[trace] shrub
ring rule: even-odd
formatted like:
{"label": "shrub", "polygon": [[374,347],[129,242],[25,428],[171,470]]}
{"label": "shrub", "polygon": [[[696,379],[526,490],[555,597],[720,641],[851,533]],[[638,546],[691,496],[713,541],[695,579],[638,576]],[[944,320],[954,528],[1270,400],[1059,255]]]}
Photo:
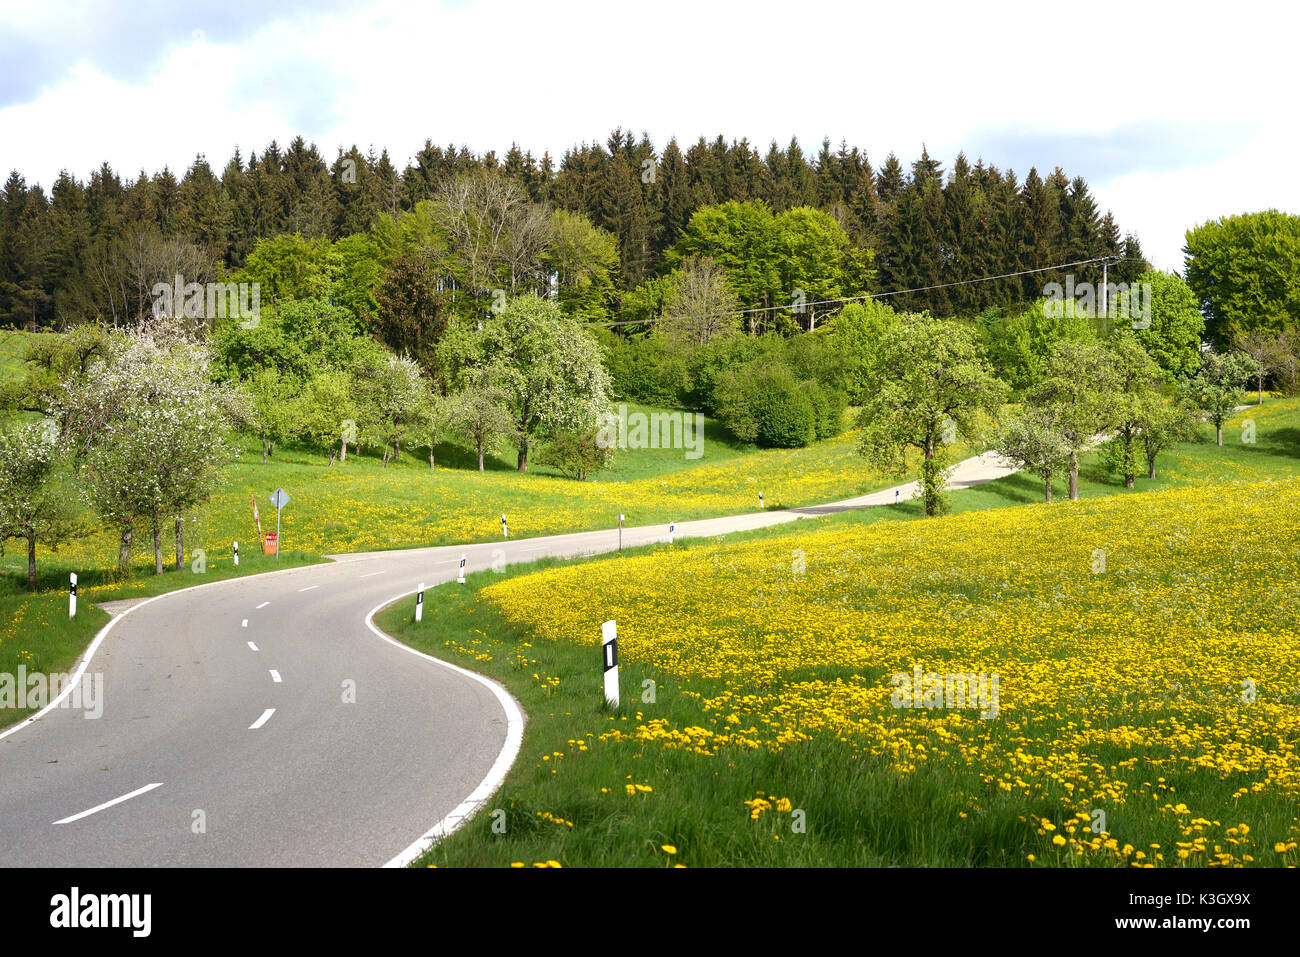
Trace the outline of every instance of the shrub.
{"label": "shrub", "polygon": [[690,390],[692,378],[688,373],[685,354],[678,345],[653,337],[626,337],[606,331],[597,334],[611,379],[611,394],[613,398],[659,406],[679,406]]}
{"label": "shrub", "polygon": [[845,413],[848,408],[848,396],[842,389],[824,386],[824,390],[827,397],[829,410],[826,435],[819,434],[817,438],[828,438],[836,436],[842,433],[845,427]]}
{"label": "shrub", "polygon": [[[735,383],[735,375],[750,366],[759,354],[759,341],[750,336],[739,336],[713,342],[692,352],[688,361],[690,387],[684,397],[686,406],[700,409],[719,418],[724,417],[719,402],[721,398]],[[745,441],[754,441],[752,436]]]}
{"label": "shrub", "polygon": [[815,438],[815,412],[807,391],[800,388],[786,368],[775,367],[758,373],[754,381],[758,388],[755,404],[758,419],[757,442],[763,447],[792,448],[806,445]]}
{"label": "shrub", "polygon": [[755,366],[746,365],[736,368],[723,370],[717,375],[709,408],[713,415],[741,441],[751,443],[757,442],[759,423],[756,402],[758,386],[755,380]]}
{"label": "shrub", "polygon": [[562,433],[553,437],[537,456],[536,460],[539,465],[554,467],[562,473],[579,481],[585,481],[592,471],[608,467],[612,463],[613,451],[601,446],[597,440],[598,430],[592,429],[581,433]]}
{"label": "shrub", "polygon": [[841,390],[827,386],[813,380],[802,383],[802,388],[807,395],[814,413],[814,436],[819,440],[833,437],[843,431],[844,413],[847,407],[847,397]]}
{"label": "shrub", "polygon": [[826,393],[822,386],[814,380],[808,380],[801,383],[801,390],[807,397],[813,413],[813,425],[814,437],[819,439],[825,437],[830,426],[830,408]]}

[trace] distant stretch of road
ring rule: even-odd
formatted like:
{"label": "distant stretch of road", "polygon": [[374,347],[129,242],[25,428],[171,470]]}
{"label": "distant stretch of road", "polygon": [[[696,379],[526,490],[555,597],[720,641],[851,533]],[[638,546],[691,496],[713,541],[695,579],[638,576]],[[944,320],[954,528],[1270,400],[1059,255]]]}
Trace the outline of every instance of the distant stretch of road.
{"label": "distant stretch of road", "polygon": [[[368,621],[373,610],[418,588],[454,581],[462,552],[472,573],[492,565],[615,551],[618,545],[617,529],[457,546],[334,556],[331,563],[220,582],[149,599],[116,616],[89,651],[86,672],[103,674],[103,716],[89,721],[83,711],[55,706],[32,721],[0,733],[0,866],[375,866],[405,864],[489,797],[517,754],[524,716],[508,693],[488,680],[411,651],[380,635]],[[675,538],[711,536],[896,501],[894,488],[842,502],[679,523]],[[952,479],[954,487],[977,484],[1015,471],[990,455],[961,462]],[[667,525],[623,529],[625,548],[667,540]],[[914,493],[915,483],[898,487],[904,499]]]}

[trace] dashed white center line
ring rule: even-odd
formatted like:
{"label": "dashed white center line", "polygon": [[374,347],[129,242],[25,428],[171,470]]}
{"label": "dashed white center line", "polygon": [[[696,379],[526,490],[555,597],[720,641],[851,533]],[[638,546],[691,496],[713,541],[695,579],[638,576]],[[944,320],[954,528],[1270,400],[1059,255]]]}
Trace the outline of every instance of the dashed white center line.
{"label": "dashed white center line", "polygon": [[148,785],[79,813],[54,822],[55,825],[70,823],[84,818],[162,786],[162,781]]}
{"label": "dashed white center line", "polygon": [[268,601],[266,601],[256,606],[255,610],[259,610],[265,607],[271,603]]}
{"label": "dashed white center line", "polygon": [[282,679],[278,671],[277,670],[271,669],[269,672],[271,676],[274,683],[281,683]]}
{"label": "dashed white center line", "polygon": [[314,589],[320,587],[317,585],[312,585],[298,590],[299,592],[303,592]]}
{"label": "dashed white center line", "polygon": [[383,574],[381,570],[376,572],[368,573],[364,575],[358,576],[361,578],[374,577],[372,576]]}
{"label": "dashed white center line", "polygon": [[248,627],[248,621],[247,619],[243,619],[241,623],[241,627],[246,628]]}
{"label": "dashed white center line", "polygon": [[246,643],[250,649],[255,652],[259,650],[254,642],[250,641]]}
{"label": "dashed white center line", "polygon": [[276,709],[272,708],[268,708],[264,712],[249,728],[249,730],[255,730],[261,728],[270,718],[274,713]]}

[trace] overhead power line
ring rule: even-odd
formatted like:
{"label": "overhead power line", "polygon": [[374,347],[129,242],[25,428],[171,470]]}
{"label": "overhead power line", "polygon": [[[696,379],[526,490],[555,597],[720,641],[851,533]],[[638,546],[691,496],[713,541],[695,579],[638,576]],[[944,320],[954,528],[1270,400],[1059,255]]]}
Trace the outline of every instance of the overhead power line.
{"label": "overhead power line", "polygon": [[[889,297],[977,283],[994,281],[1067,268],[1072,266],[1110,262],[1146,262],[1141,259],[1105,256],[1019,271],[1011,273],[873,294],[829,299],[803,303],[803,309],[821,305],[832,305],[872,299],[881,299]],[[755,307],[724,315],[730,316],[742,316],[751,314],[791,310],[793,305]],[[591,323],[596,325],[611,326],[651,323],[656,319],[641,319]],[[717,318],[717,315],[702,318]]]}

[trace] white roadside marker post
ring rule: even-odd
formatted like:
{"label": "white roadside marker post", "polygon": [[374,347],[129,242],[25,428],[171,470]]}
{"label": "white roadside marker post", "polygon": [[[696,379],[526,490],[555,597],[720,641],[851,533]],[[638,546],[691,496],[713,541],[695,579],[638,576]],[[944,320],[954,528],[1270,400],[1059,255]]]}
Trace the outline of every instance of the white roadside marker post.
{"label": "white roadside marker post", "polygon": [[668,544],[673,544],[673,538],[675,527],[675,523],[671,522],[670,523],[668,535]]}
{"label": "white roadside marker post", "polygon": [[507,538],[509,537],[507,521],[505,513],[502,513],[501,518],[503,533],[503,537]]}
{"label": "white roadside marker post", "polygon": [[619,512],[618,519],[618,526],[619,534],[618,538],[619,542],[618,550],[621,555],[622,548],[622,535],[624,519],[624,514]]}
{"label": "white roadside marker post", "polygon": [[763,494],[760,490],[759,494],[760,510],[764,510],[765,508],[763,498]]}
{"label": "white roadside marker post", "polygon": [[69,618],[75,617],[77,601],[77,575],[74,571],[70,576],[69,609]]}
{"label": "white roadside marker post", "polygon": [[465,584],[466,580],[465,577],[466,555],[462,554],[459,563],[459,572],[457,580],[459,584]]}
{"label": "white roadside marker post", "polygon": [[425,589],[425,583],[420,583],[417,595],[415,618],[416,623],[421,622],[422,618],[424,589]]}
{"label": "white roadside marker post", "polygon": [[239,550],[238,541],[233,541],[233,562],[235,567],[239,567]]}
{"label": "white roadside marker post", "polygon": [[617,634],[616,621],[611,620],[602,623],[602,640],[604,687],[604,694],[607,704],[614,708],[618,708],[620,703],[619,688],[619,678],[617,652]]}

